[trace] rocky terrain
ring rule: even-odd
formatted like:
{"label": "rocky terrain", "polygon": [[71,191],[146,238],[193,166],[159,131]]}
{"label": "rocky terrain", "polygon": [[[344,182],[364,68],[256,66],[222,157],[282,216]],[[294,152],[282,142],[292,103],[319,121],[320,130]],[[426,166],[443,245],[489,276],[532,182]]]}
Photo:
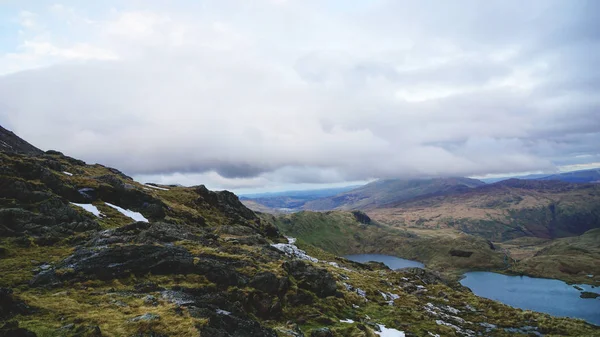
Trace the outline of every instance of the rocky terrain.
{"label": "rocky terrain", "polygon": [[[562,318],[516,309],[475,296],[466,289],[431,272],[420,269],[392,271],[379,264],[358,264],[328,253],[304,242],[285,238],[268,217],[260,217],[246,207],[230,192],[211,192],[203,186],[185,187],[144,184],[135,181],[118,170],[97,164],[91,165],[55,151],[44,152],[10,145],[0,152],[0,336],[262,336],[505,336],[524,335],[587,336],[600,335],[599,328],[579,320]],[[369,216],[355,213],[355,220],[368,225]]]}

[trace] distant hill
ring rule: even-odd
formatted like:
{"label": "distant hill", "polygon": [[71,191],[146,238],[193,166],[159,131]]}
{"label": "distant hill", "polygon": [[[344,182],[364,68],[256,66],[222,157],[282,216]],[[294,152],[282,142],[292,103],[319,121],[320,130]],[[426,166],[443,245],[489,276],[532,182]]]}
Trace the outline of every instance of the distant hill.
{"label": "distant hill", "polygon": [[246,206],[255,211],[276,213],[283,212],[285,213],[302,209],[306,202],[317,199],[331,196],[357,188],[357,185],[333,188],[295,191],[287,191],[267,193],[249,194],[240,195],[240,199]]}
{"label": "distant hill", "polygon": [[458,193],[425,196],[393,204],[377,209],[368,210],[368,214],[376,220],[399,227],[416,228],[454,228],[470,234],[475,234],[494,241],[503,241],[525,236],[549,239],[583,234],[587,230],[600,227],[600,184],[581,184],[569,183],[556,180],[531,180],[509,179],[498,183],[485,185]]}
{"label": "distant hill", "polygon": [[12,152],[30,154],[41,154],[44,152],[17,136],[12,132],[0,126],[0,150],[8,152]]}
{"label": "distant hill", "polygon": [[483,182],[475,179],[463,178],[456,178],[407,179],[395,179],[379,180],[349,191],[338,194],[334,196],[328,197],[306,202],[303,208],[307,210],[342,210],[367,209],[381,207],[385,205],[399,202],[426,195],[437,195],[468,190],[475,187],[485,185]]}
{"label": "distant hill", "polygon": [[540,178],[537,178],[537,180],[558,180],[566,182],[579,183],[600,183],[600,169],[591,169],[587,170],[584,170],[568,172],[552,175]]}
{"label": "distant hill", "polygon": [[600,169],[596,168],[595,169],[581,170],[549,175],[547,174],[534,174],[521,176],[505,177],[494,178],[480,179],[487,183],[493,183],[510,179],[540,180],[557,180],[567,182],[579,183],[583,183],[600,182]]}

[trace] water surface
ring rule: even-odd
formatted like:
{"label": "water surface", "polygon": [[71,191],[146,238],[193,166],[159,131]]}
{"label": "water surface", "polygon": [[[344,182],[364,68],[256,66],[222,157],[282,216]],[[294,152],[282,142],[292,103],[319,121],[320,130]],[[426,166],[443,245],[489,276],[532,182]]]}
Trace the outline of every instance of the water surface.
{"label": "water surface", "polygon": [[344,257],[352,261],[363,263],[371,261],[380,262],[384,263],[388,267],[393,270],[398,269],[410,267],[415,267],[424,268],[423,264],[419,262],[400,258],[393,256],[378,254],[360,254],[356,255],[349,255]]}
{"label": "water surface", "polygon": [[[460,282],[465,286],[470,288],[476,295],[498,301],[514,307],[547,313],[556,316],[580,318],[593,324],[600,325],[600,298],[594,299],[580,299],[580,291],[560,280],[537,278],[522,276],[510,276],[489,272],[468,272]],[[589,285],[577,285],[587,291],[600,292],[600,288],[593,288]]]}

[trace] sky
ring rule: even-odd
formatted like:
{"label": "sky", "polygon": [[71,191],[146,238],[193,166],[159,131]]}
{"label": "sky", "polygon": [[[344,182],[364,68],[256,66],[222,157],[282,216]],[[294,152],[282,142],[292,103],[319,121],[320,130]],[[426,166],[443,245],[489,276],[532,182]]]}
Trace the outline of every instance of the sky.
{"label": "sky", "polygon": [[44,150],[54,149],[83,160],[115,167],[143,182],[174,183],[245,192],[341,186],[383,178],[458,176],[489,176],[525,172],[556,172],[564,168],[600,166],[600,1],[516,1],[282,0],[155,1],[151,0],[87,1],[0,0],[0,124]]}

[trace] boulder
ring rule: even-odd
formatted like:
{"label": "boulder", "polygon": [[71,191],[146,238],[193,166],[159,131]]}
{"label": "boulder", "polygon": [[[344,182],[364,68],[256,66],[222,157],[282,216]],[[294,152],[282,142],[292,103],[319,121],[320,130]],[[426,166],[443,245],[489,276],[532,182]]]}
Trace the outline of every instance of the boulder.
{"label": "boulder", "polygon": [[308,290],[316,294],[317,296],[322,297],[332,296],[336,294],[336,283],[330,272],[325,269],[317,268],[307,262],[300,260],[294,260],[290,261],[283,262],[283,267],[298,283],[298,287]]}

